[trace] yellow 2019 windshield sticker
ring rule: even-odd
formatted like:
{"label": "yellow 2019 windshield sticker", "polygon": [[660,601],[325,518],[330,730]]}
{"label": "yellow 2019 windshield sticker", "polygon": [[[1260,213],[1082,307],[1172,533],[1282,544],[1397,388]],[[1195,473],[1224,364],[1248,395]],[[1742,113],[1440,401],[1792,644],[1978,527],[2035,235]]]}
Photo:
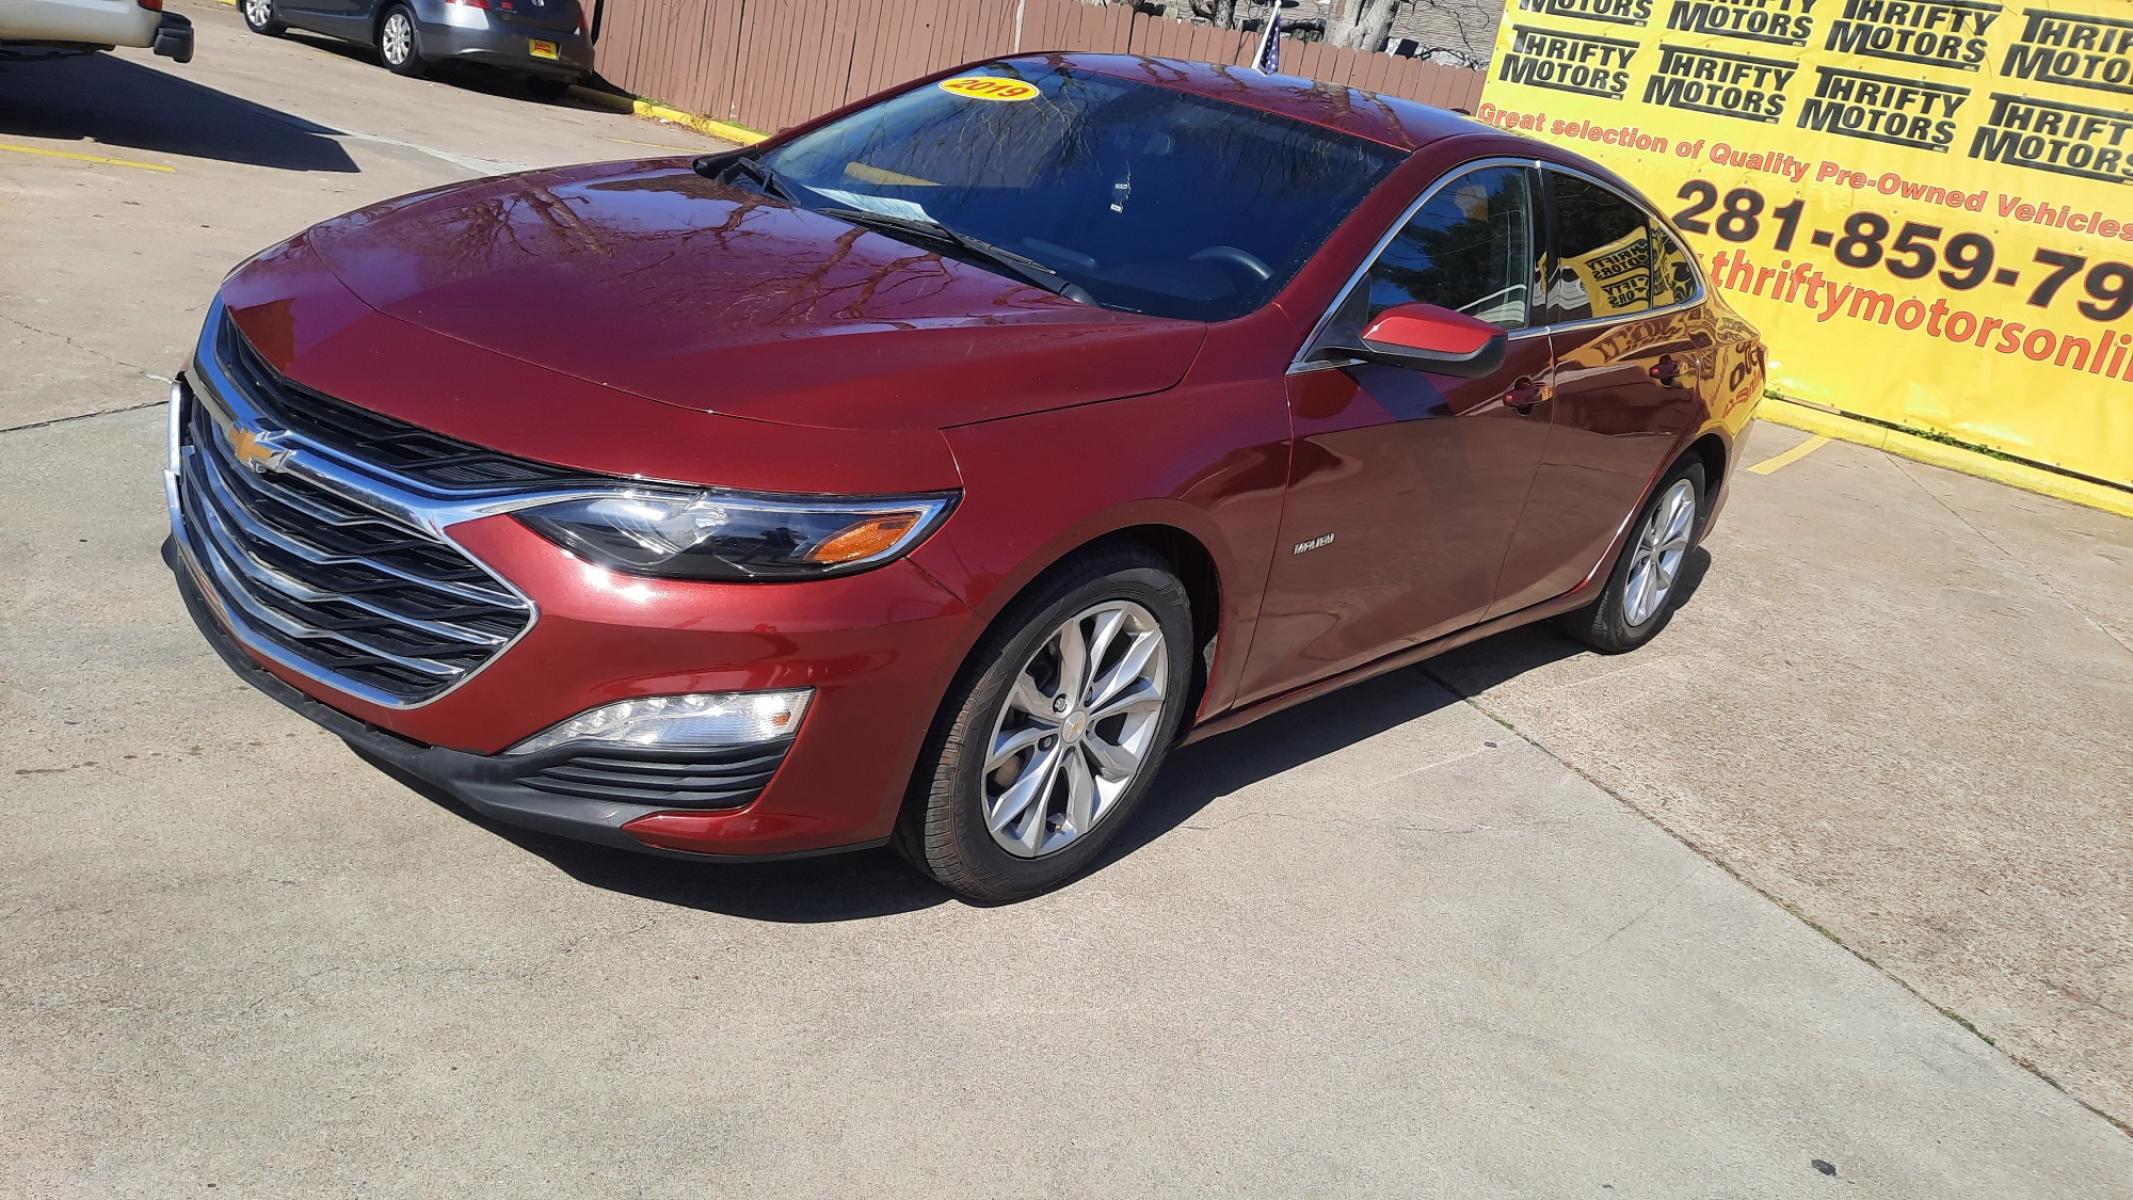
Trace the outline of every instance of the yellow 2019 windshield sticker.
{"label": "yellow 2019 windshield sticker", "polygon": [[1040,93],[1034,85],[1020,80],[989,76],[964,76],[941,81],[938,85],[944,91],[968,98],[996,101],[1026,101],[1036,98]]}

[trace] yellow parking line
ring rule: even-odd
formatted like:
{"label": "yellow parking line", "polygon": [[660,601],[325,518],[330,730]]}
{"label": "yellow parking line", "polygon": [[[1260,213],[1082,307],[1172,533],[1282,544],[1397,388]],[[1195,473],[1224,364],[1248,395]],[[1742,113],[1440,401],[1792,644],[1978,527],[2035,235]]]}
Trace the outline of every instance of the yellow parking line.
{"label": "yellow parking line", "polygon": [[710,148],[701,146],[695,147],[683,147],[660,143],[654,143],[633,139],[612,137],[607,139],[618,143],[658,148],[679,153],[705,153]]}
{"label": "yellow parking line", "polygon": [[1750,472],[1767,475],[1803,458],[1830,442],[1830,437],[1817,435],[1809,438],[1789,449],[1747,468]]}
{"label": "yellow parking line", "polygon": [[100,164],[128,167],[170,173],[176,169],[166,165],[130,160],[24,146],[0,142],[0,151],[8,151],[30,155],[83,161]]}

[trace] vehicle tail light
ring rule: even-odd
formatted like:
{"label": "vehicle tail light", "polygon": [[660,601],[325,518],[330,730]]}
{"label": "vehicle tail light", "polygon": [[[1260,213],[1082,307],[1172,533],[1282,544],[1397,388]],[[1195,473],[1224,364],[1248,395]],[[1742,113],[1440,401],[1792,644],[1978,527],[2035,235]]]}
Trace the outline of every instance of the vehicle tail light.
{"label": "vehicle tail light", "polygon": [[163,11],[163,0],[137,0],[138,6],[144,10],[153,11]]}
{"label": "vehicle tail light", "polygon": [[490,0],[445,0],[446,3],[481,9],[487,9],[491,8]]}

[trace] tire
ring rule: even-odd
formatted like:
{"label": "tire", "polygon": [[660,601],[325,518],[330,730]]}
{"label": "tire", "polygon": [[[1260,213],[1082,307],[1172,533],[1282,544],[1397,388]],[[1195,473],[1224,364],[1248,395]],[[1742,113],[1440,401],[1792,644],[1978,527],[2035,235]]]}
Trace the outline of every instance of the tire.
{"label": "tire", "polygon": [[569,93],[571,82],[566,79],[548,76],[526,76],[523,81],[524,90],[534,99],[543,102],[551,103],[561,100]]}
{"label": "tire", "polygon": [[[1692,458],[1677,464],[1665,475],[1637,515],[1631,538],[1618,558],[1604,590],[1592,605],[1564,617],[1565,632],[1601,653],[1616,654],[1636,649],[1660,633],[1680,601],[1678,586],[1682,569],[1696,545],[1705,513],[1706,479],[1702,461]],[[1660,569],[1656,577],[1647,574],[1641,587],[1635,582],[1640,569],[1656,559]],[[1655,599],[1647,590],[1656,584],[1661,590]]]}
{"label": "tire", "polygon": [[387,10],[378,27],[377,46],[381,61],[386,68],[398,75],[413,77],[421,75],[424,69],[418,28],[412,11],[406,4],[394,4]]}
{"label": "tire", "polygon": [[265,36],[279,37],[288,30],[286,24],[279,19],[272,0],[238,0],[238,6],[242,17],[248,29],[253,33]]}
{"label": "tire", "polygon": [[[1006,611],[976,648],[949,692],[922,752],[894,843],[910,863],[959,896],[982,903],[1002,903],[1034,896],[1062,885],[1085,871],[1124,826],[1159,771],[1189,701],[1194,650],[1189,593],[1161,558],[1141,547],[1121,546],[1090,551],[1064,563]],[[1071,621],[1085,647],[1105,646],[1094,667],[1080,670],[1090,702],[1057,708],[1073,679],[1060,671],[1063,630]],[[997,737],[1007,743],[1038,737],[988,771],[987,759]],[[1122,754],[1137,761],[1130,774],[1118,774]],[[1131,702],[1133,710],[1106,717],[1103,712]],[[1015,809],[1014,794],[1032,797]],[[1146,634],[1159,635],[1149,651]]]}

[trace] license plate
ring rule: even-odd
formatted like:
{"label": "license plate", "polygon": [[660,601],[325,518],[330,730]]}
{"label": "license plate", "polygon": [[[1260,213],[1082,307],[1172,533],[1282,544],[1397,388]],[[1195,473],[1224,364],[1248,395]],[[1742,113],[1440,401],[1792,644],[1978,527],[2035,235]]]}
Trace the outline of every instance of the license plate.
{"label": "license plate", "polygon": [[529,51],[532,57],[552,60],[559,59],[559,48],[555,42],[536,39],[530,39],[529,44]]}

